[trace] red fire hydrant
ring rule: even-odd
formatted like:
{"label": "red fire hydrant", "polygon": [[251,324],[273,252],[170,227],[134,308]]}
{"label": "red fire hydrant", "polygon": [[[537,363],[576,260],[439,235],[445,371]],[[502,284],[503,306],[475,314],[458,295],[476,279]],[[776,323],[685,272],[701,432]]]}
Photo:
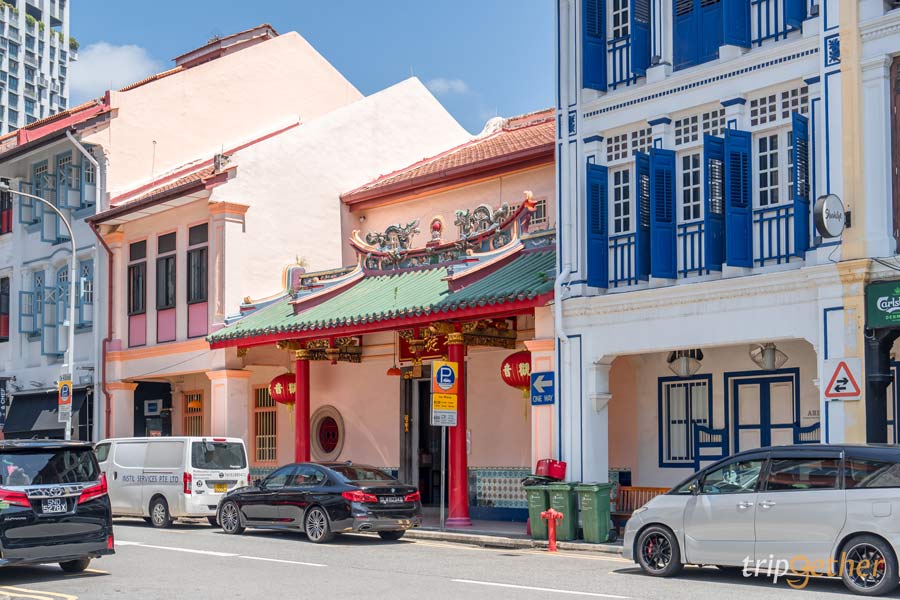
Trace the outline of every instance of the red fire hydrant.
{"label": "red fire hydrant", "polygon": [[552,508],[549,509],[540,513],[541,519],[547,521],[548,528],[549,552],[557,552],[556,537],[556,533],[557,523],[564,518],[564,514]]}

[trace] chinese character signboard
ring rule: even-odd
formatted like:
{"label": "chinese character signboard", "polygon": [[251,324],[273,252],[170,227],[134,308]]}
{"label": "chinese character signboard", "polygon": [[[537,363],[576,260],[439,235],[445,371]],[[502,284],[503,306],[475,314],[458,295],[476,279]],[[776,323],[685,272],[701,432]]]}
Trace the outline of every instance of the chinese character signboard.
{"label": "chinese character signboard", "polygon": [[[439,359],[447,356],[447,334],[440,334],[416,340],[415,343],[419,352],[418,358],[426,360],[435,359]],[[398,353],[400,362],[410,362],[417,358],[416,353],[410,343],[410,339],[401,335],[399,338]]]}
{"label": "chinese character signboard", "polygon": [[866,309],[866,326],[869,328],[900,327],[900,280],[873,283],[867,286],[865,291]]}
{"label": "chinese character signboard", "polygon": [[457,422],[458,376],[458,363],[446,361],[437,360],[432,363],[432,412],[431,425],[436,426],[456,426]]}

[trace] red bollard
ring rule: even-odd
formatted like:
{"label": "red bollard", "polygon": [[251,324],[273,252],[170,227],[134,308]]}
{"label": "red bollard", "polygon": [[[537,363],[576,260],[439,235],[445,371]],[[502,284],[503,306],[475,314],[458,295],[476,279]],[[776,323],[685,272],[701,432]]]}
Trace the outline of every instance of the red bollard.
{"label": "red bollard", "polygon": [[564,514],[552,508],[542,512],[541,513],[540,517],[548,522],[548,537],[549,543],[548,552],[557,552],[556,537],[556,532],[557,522],[564,518]]}

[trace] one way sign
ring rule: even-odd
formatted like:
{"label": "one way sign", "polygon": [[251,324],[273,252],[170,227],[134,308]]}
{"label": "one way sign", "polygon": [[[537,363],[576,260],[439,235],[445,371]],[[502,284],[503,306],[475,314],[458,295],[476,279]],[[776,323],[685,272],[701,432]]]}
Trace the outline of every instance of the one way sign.
{"label": "one way sign", "polygon": [[554,372],[549,371],[547,372],[535,372],[531,374],[531,405],[545,405],[554,403],[555,397]]}
{"label": "one way sign", "polygon": [[861,389],[858,383],[861,379],[861,361],[857,358],[846,358],[825,361],[825,371],[828,383],[824,393],[827,399],[858,399],[861,395]]}

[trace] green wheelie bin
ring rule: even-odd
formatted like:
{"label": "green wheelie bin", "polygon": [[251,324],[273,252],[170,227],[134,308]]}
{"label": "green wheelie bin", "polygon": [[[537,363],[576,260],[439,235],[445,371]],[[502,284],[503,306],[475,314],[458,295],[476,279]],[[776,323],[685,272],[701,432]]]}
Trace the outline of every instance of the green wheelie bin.
{"label": "green wheelie bin", "polygon": [[563,517],[557,526],[557,541],[571,541],[576,539],[578,527],[578,518],[577,497],[574,483],[559,482],[548,485],[550,506],[559,512],[563,513]]}
{"label": "green wheelie bin", "polygon": [[547,485],[539,483],[534,482],[524,484],[527,500],[530,525],[532,539],[537,540],[548,540],[547,524],[541,517],[541,513],[549,508],[548,491]]}
{"label": "green wheelie bin", "polygon": [[592,543],[604,543],[609,541],[610,529],[610,497],[611,483],[580,483],[575,486],[578,498],[578,505],[581,512],[584,541]]}

